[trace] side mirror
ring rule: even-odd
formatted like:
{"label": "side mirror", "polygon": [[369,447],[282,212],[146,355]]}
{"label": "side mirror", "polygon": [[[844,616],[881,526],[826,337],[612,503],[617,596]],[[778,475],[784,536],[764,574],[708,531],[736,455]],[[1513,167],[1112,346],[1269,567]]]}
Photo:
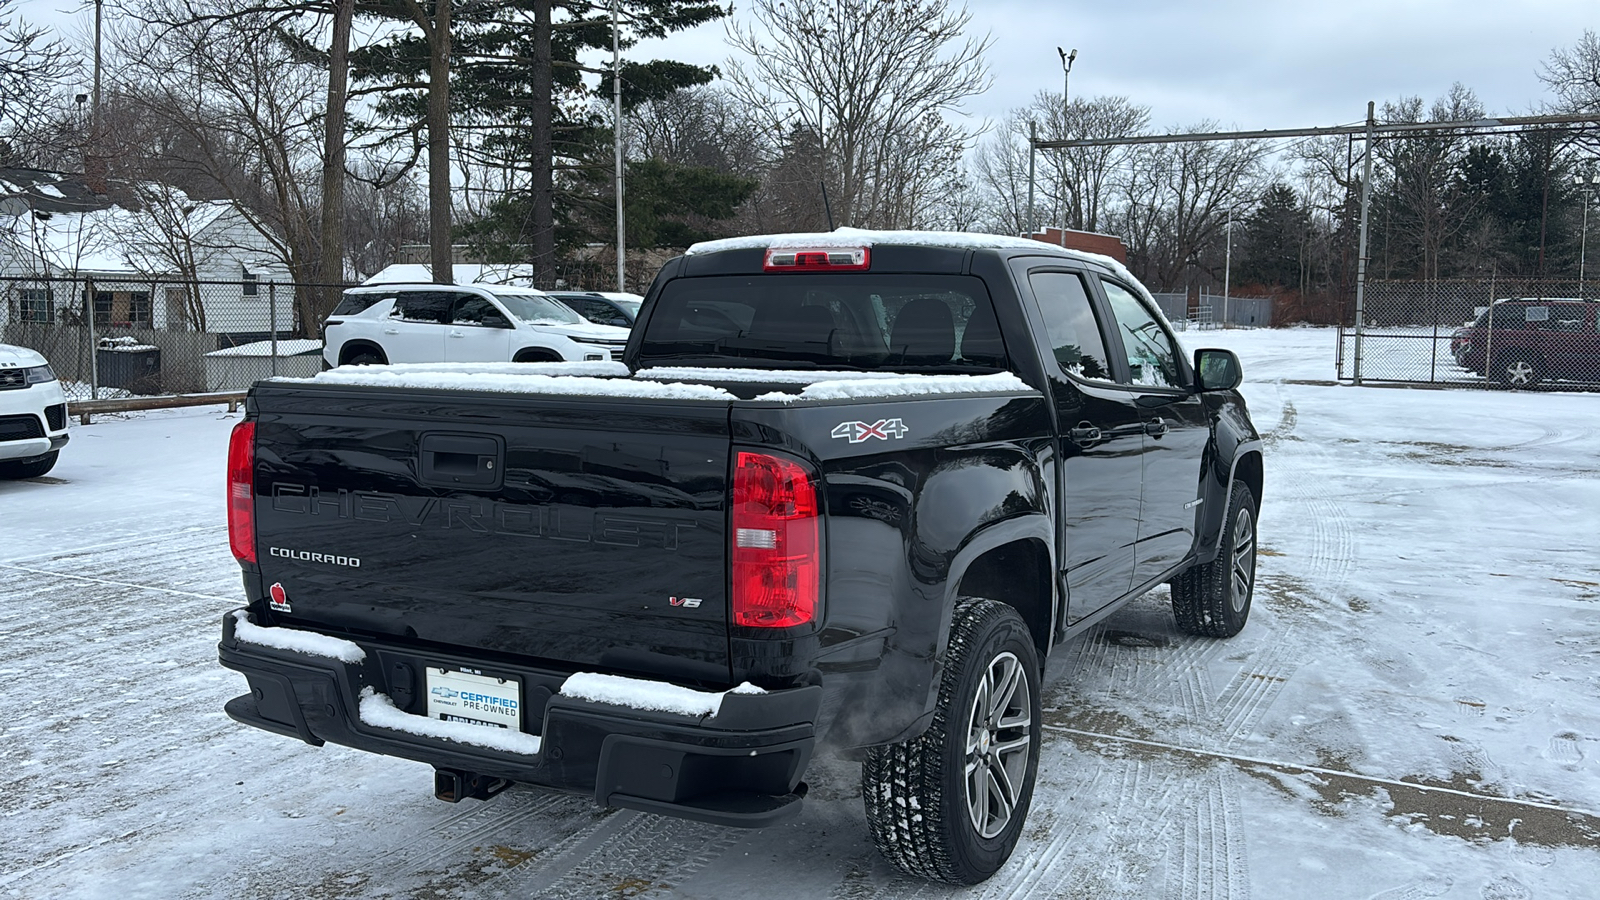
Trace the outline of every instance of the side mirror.
{"label": "side mirror", "polygon": [[607,324],[617,327],[621,327],[626,328],[631,327],[631,323],[625,318],[619,316],[611,319]]}
{"label": "side mirror", "polygon": [[1194,368],[1196,372],[1197,388],[1200,392],[1231,390],[1237,388],[1242,381],[1242,366],[1236,354],[1230,350],[1210,348],[1196,350],[1194,354]]}
{"label": "side mirror", "polygon": [[504,317],[496,313],[491,312],[484,315],[480,323],[485,326],[504,329],[508,329],[513,327],[511,322]]}

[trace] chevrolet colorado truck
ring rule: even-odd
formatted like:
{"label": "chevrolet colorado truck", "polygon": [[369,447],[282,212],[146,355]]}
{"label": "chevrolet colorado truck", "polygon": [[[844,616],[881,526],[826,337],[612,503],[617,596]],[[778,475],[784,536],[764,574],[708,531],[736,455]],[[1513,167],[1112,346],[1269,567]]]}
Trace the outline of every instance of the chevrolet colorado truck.
{"label": "chevrolet colorado truck", "polygon": [[971,884],[994,874],[1020,840],[1041,746],[1041,672],[1047,655],[1135,597],[1167,582],[1179,628],[1225,639],[1245,626],[1253,590],[1263,447],[1238,391],[1241,367],[1231,351],[1202,349],[1187,359],[1147,292],[1114,260],[1005,236],[844,230],[707,242],[666,264],[650,288],[621,362],[365,366],[255,384],[229,446],[229,526],[250,603],[224,617],[219,659],[250,685],[225,708],[237,721],[321,746],[325,741],[432,764],[439,799],[488,798],[515,781],[593,796],[597,803],[734,826],[765,827],[799,812],[808,762],[819,749],[861,760],[865,811],[876,846],[907,874]]}

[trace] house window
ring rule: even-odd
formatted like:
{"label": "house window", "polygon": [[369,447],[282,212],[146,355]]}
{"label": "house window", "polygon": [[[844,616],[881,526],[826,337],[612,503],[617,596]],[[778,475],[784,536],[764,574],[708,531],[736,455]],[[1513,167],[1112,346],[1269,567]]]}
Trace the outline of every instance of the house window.
{"label": "house window", "polygon": [[151,294],[146,291],[97,291],[93,297],[94,321],[97,326],[153,328]]}
{"label": "house window", "polygon": [[53,293],[48,289],[22,289],[19,296],[18,317],[20,322],[32,324],[54,324],[55,320]]}
{"label": "house window", "polygon": [[243,270],[243,283],[242,292],[244,297],[253,297],[258,296],[259,286],[259,276],[247,270]]}

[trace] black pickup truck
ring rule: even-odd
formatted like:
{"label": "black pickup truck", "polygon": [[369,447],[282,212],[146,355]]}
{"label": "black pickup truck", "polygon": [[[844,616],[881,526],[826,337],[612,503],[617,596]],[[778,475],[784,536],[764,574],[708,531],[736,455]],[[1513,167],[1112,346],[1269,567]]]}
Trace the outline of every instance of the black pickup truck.
{"label": "black pickup truck", "polygon": [[1115,261],[1003,236],[843,231],[703,243],[665,266],[651,287],[621,363],[340,367],[311,379],[258,382],[229,446],[229,525],[250,603],[224,618],[220,662],[246,675],[250,691],[226,704],[234,720],[318,745],[326,741],[432,764],[440,799],[487,798],[515,781],[592,795],[598,803],[735,826],[769,826],[799,812],[808,762],[819,748],[861,759],[863,801],[876,846],[905,872],[962,884],[986,879],[1010,856],[1025,822],[1040,751],[1041,672],[1047,655],[1131,599],[1167,582],[1180,629],[1222,638],[1240,631],[1251,609],[1262,446],[1237,389],[1242,371],[1231,351],[1198,350],[1190,363],[1147,293]]}

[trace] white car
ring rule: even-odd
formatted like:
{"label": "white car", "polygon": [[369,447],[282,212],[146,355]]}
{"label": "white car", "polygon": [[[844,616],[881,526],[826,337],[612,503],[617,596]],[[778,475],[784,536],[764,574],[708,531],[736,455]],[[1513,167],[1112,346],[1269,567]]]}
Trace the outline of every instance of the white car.
{"label": "white car", "polygon": [[349,289],[324,324],[324,358],[327,366],[424,362],[547,361],[606,361],[619,359],[628,338],[629,329],[590,323],[568,307],[536,290],[498,285],[379,284]]}
{"label": "white car", "polygon": [[59,451],[68,441],[66,397],[45,357],[30,349],[0,343],[0,479],[18,479],[42,476],[51,470],[57,461]]}

